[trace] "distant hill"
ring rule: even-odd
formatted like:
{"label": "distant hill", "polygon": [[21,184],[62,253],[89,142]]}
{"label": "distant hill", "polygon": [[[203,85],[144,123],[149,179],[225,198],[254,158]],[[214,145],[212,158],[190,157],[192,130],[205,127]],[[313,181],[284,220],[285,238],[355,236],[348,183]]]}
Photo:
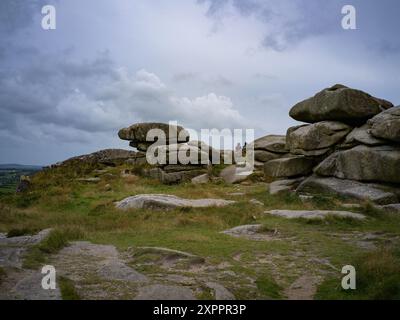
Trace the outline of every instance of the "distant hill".
{"label": "distant hill", "polygon": [[30,165],[12,164],[0,164],[0,194],[6,194],[11,192],[15,192],[15,189],[20,180],[20,176],[29,176],[34,174],[43,169],[43,167],[39,166]]}
{"label": "distant hill", "polygon": [[43,167],[41,166],[30,165],[12,164],[0,164],[0,171],[1,169],[6,170],[16,169],[19,170],[34,170],[34,171],[43,169]]}

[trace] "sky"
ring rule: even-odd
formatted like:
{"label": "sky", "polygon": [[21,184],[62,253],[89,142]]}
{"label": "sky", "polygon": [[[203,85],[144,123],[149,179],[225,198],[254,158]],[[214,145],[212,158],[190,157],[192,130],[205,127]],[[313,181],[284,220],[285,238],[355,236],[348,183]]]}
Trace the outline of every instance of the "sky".
{"label": "sky", "polygon": [[[400,1],[394,0],[156,0],[0,0],[0,163],[16,163],[46,165],[74,156],[108,148],[129,148],[128,143],[119,139],[117,133],[119,129],[140,122],[160,122],[177,121],[182,126],[193,129],[254,129],[256,138],[268,134],[285,134],[288,127],[298,124],[287,114],[293,105],[336,83],[340,83],[388,100],[400,105],[400,19]],[[357,30],[342,29],[342,6],[352,4],[356,8]],[[56,30],[44,30],[41,26],[43,5],[53,5],[56,10]]]}

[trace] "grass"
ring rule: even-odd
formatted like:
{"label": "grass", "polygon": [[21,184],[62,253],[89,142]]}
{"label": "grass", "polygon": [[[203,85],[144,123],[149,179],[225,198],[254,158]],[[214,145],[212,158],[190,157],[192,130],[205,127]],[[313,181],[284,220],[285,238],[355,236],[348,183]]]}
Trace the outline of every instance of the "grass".
{"label": "grass", "polygon": [[0,285],[2,281],[6,275],[6,271],[1,267],[0,268]]}
{"label": "grass", "polygon": [[60,288],[61,294],[63,300],[79,300],[81,299],[74,285],[73,281],[65,277],[59,277],[58,280],[58,284]]}
{"label": "grass", "polygon": [[256,285],[259,290],[265,297],[269,298],[278,299],[282,297],[281,294],[281,289],[279,285],[269,276],[264,275],[264,276],[259,277],[256,281]]}
{"label": "grass", "polygon": [[28,235],[36,234],[37,230],[33,230],[28,228],[16,228],[8,231],[7,236],[8,238],[21,236]]}
{"label": "grass", "polygon": [[46,262],[47,255],[57,253],[59,250],[68,245],[69,241],[73,240],[77,240],[83,238],[83,232],[78,228],[65,228],[63,229],[58,229],[52,230],[46,239],[45,239],[39,244],[30,248],[25,256],[23,266],[26,268],[35,269],[42,265]]}
{"label": "grass", "polygon": [[379,248],[381,249],[362,255],[354,260],[354,265],[356,272],[356,290],[344,290],[341,286],[341,278],[345,275],[337,275],[328,279],[320,286],[316,297],[322,299],[333,299],[384,300],[400,300],[400,253],[397,249]]}
{"label": "grass", "polygon": [[[277,299],[282,298],[281,292],[294,278],[309,269],[316,270],[326,267],[307,261],[311,257],[326,258],[338,269],[347,264],[358,264],[362,270],[367,270],[361,259],[366,259],[365,250],[333,234],[342,234],[379,232],[400,235],[400,217],[382,213],[365,202],[358,211],[369,216],[365,221],[330,217],[326,220],[312,221],[301,219],[290,220],[263,214],[264,210],[277,209],[311,210],[316,209],[342,210],[342,199],[317,197],[304,203],[295,195],[269,196],[263,183],[255,182],[251,185],[229,185],[219,182],[202,185],[181,184],[177,185],[160,185],[158,181],[141,177],[136,179],[122,177],[121,172],[129,167],[125,165],[109,168],[105,174],[96,173],[95,169],[104,169],[102,165],[91,164],[75,165],[42,171],[33,176],[31,190],[24,194],[0,194],[0,232],[7,232],[12,235],[25,234],[48,228],[54,229],[45,241],[29,250],[24,263],[25,267],[36,268],[47,261],[49,255],[57,252],[71,241],[81,239],[102,244],[111,244],[122,250],[132,247],[147,246],[156,246],[185,251],[206,258],[207,262],[216,265],[222,262],[230,262],[232,270],[241,276],[254,279],[259,295]],[[143,193],[165,193],[187,198],[223,198],[237,201],[234,205],[219,208],[174,210],[167,212],[154,212],[146,210],[119,211],[114,206],[114,202],[133,195]],[[231,237],[219,232],[243,224],[262,224],[265,231],[277,230],[281,241],[253,241]],[[341,273],[327,278],[318,291],[318,298],[359,298],[357,295],[344,293],[339,290]],[[383,276],[375,281],[383,285],[369,286],[359,282],[363,297],[372,299],[384,296],[390,284],[397,281],[386,271],[382,271]],[[272,265],[250,264],[261,254],[279,257]],[[399,262],[393,252],[392,257],[382,260],[389,270]],[[95,176],[101,177],[99,183],[85,183],[76,179]],[[244,289],[236,288],[241,297],[254,297]],[[263,202],[264,207],[249,203],[252,198]],[[243,252],[243,260],[239,262],[232,257]],[[282,278],[278,282],[274,277],[273,270]],[[239,191],[244,196],[231,196]],[[223,166],[212,169],[220,172]],[[366,271],[366,278],[372,276]],[[305,256],[296,256],[300,252]]]}

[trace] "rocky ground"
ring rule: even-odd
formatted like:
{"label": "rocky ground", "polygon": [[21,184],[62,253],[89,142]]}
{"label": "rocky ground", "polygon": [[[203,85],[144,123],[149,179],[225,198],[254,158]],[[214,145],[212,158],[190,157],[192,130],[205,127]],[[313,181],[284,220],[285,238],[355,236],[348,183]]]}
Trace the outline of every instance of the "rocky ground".
{"label": "rocky ground", "polygon": [[[237,202],[250,206],[255,216],[244,219],[253,222],[219,230],[222,227],[211,226],[213,235],[217,240],[205,236],[202,229],[194,232],[190,222],[178,222],[186,215],[188,220],[207,216],[206,208],[201,208],[202,212],[191,212],[187,203],[184,211],[179,207],[168,206],[172,229],[159,238],[148,237],[135,242],[134,229],[130,231],[122,227],[112,231],[96,231],[84,237],[88,240],[71,241],[54,252],[45,254],[45,263],[55,266],[58,279],[69,279],[76,297],[83,299],[212,299],[220,300],[231,299],[313,299],[322,283],[333,277],[340,281],[340,272],[342,265],[358,253],[372,252],[384,246],[398,246],[400,239],[400,233],[384,231],[372,231],[370,226],[377,219],[365,214],[342,210],[320,210],[310,209],[310,205],[304,204],[305,210],[266,210],[265,199],[255,200],[257,188],[245,186],[230,187],[224,193],[229,200],[218,210],[230,210]],[[33,267],[25,264],[23,260],[30,259],[30,251],[44,242],[52,231],[47,229],[36,234],[7,237],[5,233],[0,236],[0,267],[2,271],[0,286],[1,299],[60,299],[69,297],[62,283],[54,291],[41,289],[41,264]],[[141,214],[160,211],[165,216],[165,198],[154,197],[150,208]],[[193,241],[185,246],[177,242],[175,231],[184,233],[180,241]],[[200,242],[205,242],[215,249],[201,248]],[[128,244],[121,246],[120,237],[128,239]],[[143,207],[128,210],[139,214]],[[133,221],[143,223],[142,219],[132,217]],[[165,197],[175,202],[178,197]],[[191,223],[200,226],[203,222],[195,221]],[[324,246],[323,241],[329,241],[330,246]],[[196,199],[203,204],[206,200]],[[176,249],[184,246],[185,251]],[[238,200],[244,196],[247,200]],[[164,222],[166,217],[159,217]]]}

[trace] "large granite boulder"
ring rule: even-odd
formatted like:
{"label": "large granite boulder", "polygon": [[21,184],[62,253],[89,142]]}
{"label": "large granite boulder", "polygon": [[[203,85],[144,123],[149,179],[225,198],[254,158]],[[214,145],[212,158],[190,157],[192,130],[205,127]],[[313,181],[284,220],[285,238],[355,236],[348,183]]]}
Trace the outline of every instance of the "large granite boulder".
{"label": "large granite boulder", "polygon": [[158,167],[154,168],[144,169],[143,174],[148,177],[159,180],[161,183],[169,185],[174,184],[191,181],[194,178],[204,174],[208,174],[208,168],[205,166],[176,165],[168,165],[162,168]]}
{"label": "large granite boulder", "polygon": [[281,157],[286,154],[274,153],[269,151],[261,150],[255,150],[254,153],[254,160],[260,162],[267,162],[272,160],[277,159]]}
{"label": "large granite boulder", "polygon": [[316,164],[316,159],[303,156],[289,156],[291,157],[282,158],[270,161],[265,163],[264,168],[264,172],[265,176],[275,178],[281,178],[301,176],[305,176],[311,173],[313,168]]}
{"label": "large granite boulder", "polygon": [[329,149],[331,147],[335,145],[340,141],[350,132],[352,128],[344,123],[333,121],[324,121],[313,124],[288,128],[286,142],[287,140],[287,146],[292,154],[300,154],[311,155],[309,151],[315,151],[313,155],[320,155],[326,153]]}
{"label": "large granite boulder", "polygon": [[349,199],[355,199],[361,201],[371,201],[375,203],[384,205],[386,204],[399,203],[400,189],[389,185],[366,183],[350,180],[345,180],[332,177],[322,177],[315,175],[308,178],[300,184],[296,190],[296,193],[301,194],[307,194],[329,196],[338,196]]}
{"label": "large granite boulder", "polygon": [[304,177],[300,177],[300,178],[277,180],[270,183],[268,188],[269,190],[269,194],[272,195],[279,195],[288,193],[292,191],[298,187],[301,182],[305,179]]}
{"label": "large granite boulder", "polygon": [[368,124],[365,124],[365,125],[355,128],[347,135],[345,140],[343,144],[339,146],[342,148],[351,148],[358,145],[362,144],[372,146],[384,145],[388,142],[382,139],[379,139],[371,135],[370,128]]}
{"label": "large granite boulder", "polygon": [[338,178],[362,181],[375,181],[393,183],[400,183],[400,147],[388,146],[382,146],[370,147],[361,145],[351,149],[337,152],[333,154],[326,159],[315,168],[316,173],[323,176],[334,176]]}
{"label": "large granite boulder", "polygon": [[176,196],[164,194],[141,194],[135,196],[129,197],[120,201],[116,203],[116,207],[123,210],[130,209],[138,209],[161,210],[171,210],[184,207],[189,208],[219,207],[227,206],[236,202],[234,201],[219,199],[184,199]]}
{"label": "large granite boulder", "polygon": [[[218,150],[201,141],[193,140],[194,141],[189,141],[187,144],[190,146],[199,148],[201,152],[207,153],[209,155],[209,159],[212,164],[220,164],[225,163],[225,161],[224,157],[225,151],[223,150]],[[230,159],[229,157],[230,160],[228,164],[230,164],[234,163],[234,158]]]}
{"label": "large granite boulder", "polygon": [[208,165],[210,161],[209,158],[209,153],[200,149],[196,146],[185,144],[172,144],[168,145],[163,145],[157,146],[147,152],[146,156],[148,163],[155,165],[176,164],[193,165]]}
{"label": "large granite boulder", "polygon": [[251,144],[250,145],[254,147],[254,150],[263,150],[267,151],[271,153],[275,153],[284,154],[288,152],[288,150],[286,147],[286,137],[282,135],[267,135],[256,140]]}
{"label": "large granite boulder", "polygon": [[119,139],[131,141],[133,146],[138,145],[141,143],[145,144],[154,141],[147,141],[147,136],[150,131],[154,129],[161,130],[165,135],[166,141],[163,141],[163,144],[175,143],[180,142],[185,142],[189,141],[189,134],[183,127],[179,126],[175,126],[167,124],[161,123],[138,123],[126,128],[121,129],[118,133]]}
{"label": "large granite boulder", "polygon": [[248,177],[252,175],[254,171],[252,167],[248,165],[242,167],[234,165],[230,165],[222,170],[219,175],[223,180],[225,183],[232,184],[239,183],[245,181]]}
{"label": "large granite boulder", "polygon": [[313,97],[305,100],[295,105],[290,111],[290,115],[293,119],[304,122],[313,123],[326,120],[339,121],[349,124],[363,124],[369,119],[381,112],[392,107],[394,105],[386,100],[376,98],[362,91],[349,88],[342,85],[335,85],[318,93]]}
{"label": "large granite boulder", "polygon": [[371,131],[372,135],[378,138],[386,139],[392,141],[396,142],[400,142],[400,106],[387,110],[379,114],[373,118],[368,122],[371,127]]}

